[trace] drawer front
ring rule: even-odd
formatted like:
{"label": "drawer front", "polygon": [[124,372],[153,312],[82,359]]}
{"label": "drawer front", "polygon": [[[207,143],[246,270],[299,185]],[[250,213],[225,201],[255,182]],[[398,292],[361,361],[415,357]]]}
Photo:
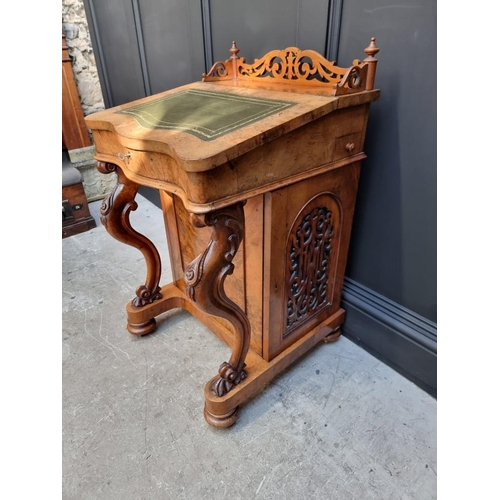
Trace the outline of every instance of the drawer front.
{"label": "drawer front", "polygon": [[335,142],[334,153],[333,157],[334,161],[346,158],[350,156],[353,156],[363,151],[364,136],[363,132],[355,132],[338,137]]}

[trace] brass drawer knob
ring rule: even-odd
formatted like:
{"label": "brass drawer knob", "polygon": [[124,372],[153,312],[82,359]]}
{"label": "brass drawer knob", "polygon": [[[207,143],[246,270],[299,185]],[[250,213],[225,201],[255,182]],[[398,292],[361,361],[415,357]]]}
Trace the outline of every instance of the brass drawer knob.
{"label": "brass drawer knob", "polygon": [[131,153],[123,154],[125,153],[119,152],[117,155],[120,160],[124,161],[126,159],[124,158],[129,158],[131,157]]}
{"label": "brass drawer knob", "polygon": [[345,148],[348,152],[352,152],[353,151],[355,147],[354,143],[347,143],[345,147]]}

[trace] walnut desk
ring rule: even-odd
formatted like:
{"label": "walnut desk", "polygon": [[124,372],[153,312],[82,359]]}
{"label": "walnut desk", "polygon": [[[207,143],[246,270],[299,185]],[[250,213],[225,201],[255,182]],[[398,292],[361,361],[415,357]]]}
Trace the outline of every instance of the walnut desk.
{"label": "walnut desk", "polygon": [[[127,306],[128,332],[142,336],[155,330],[155,317],[175,307],[188,310],[231,347],[231,358],[220,365],[217,375],[206,383],[204,416],[210,425],[226,428],[236,422],[238,406],[257,394],[269,381],[319,342],[338,339],[345,312],[340,305],[350,235],[370,103],[379,97],[379,90],[373,90],[378,48],[372,38],[363,61],[355,60],[350,68],[341,68],[313,51],[294,48],[273,51],[249,65],[233,42],[230,59],[216,63],[200,81],[87,116],[86,125],[93,131],[98,169],[104,173],[117,172],[117,186],[101,206],[101,220],[113,237],[140,250],[147,263],[147,277]],[[130,226],[129,213],[138,207],[134,199],[140,185],[158,188],[162,204],[174,282],[160,287],[160,256],[152,242]]]}

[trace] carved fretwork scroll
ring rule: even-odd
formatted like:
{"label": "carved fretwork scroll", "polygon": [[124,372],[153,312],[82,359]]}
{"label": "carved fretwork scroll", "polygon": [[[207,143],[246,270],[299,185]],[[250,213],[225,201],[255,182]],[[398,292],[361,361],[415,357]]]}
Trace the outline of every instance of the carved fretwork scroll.
{"label": "carved fretwork scroll", "polygon": [[288,286],[287,317],[284,337],[295,327],[320,310],[328,304],[328,281],[330,273],[330,264],[332,255],[332,241],[334,234],[334,229],[332,217],[332,212],[325,207],[316,207],[301,220],[295,231],[292,232],[288,245],[289,251],[288,271],[289,281]]}
{"label": "carved fretwork scroll", "polygon": [[199,227],[208,226],[212,228],[211,238],[205,250],[189,264],[185,271],[186,292],[189,298],[194,301],[199,308],[206,313],[224,318],[230,322],[234,330],[234,338],[231,359],[219,366],[219,377],[211,384],[210,391],[217,396],[223,396],[246,377],[245,366],[244,362],[250,345],[250,325],[246,314],[231,300],[227,296],[224,290],[224,282],[227,276],[233,272],[234,266],[232,262],[244,235],[244,221],[243,202],[238,204],[218,210],[202,216],[192,214],[191,219],[194,226]]}
{"label": "carved fretwork scroll", "polygon": [[148,238],[134,230],[131,226],[129,217],[131,211],[136,210],[137,204],[134,199],[137,193],[139,186],[126,178],[121,169],[116,165],[111,163],[98,161],[97,168],[101,173],[106,174],[117,171],[117,183],[113,191],[103,200],[100,211],[101,215],[101,221],[110,235],[119,241],[135,247],[141,251],[146,261],[147,273],[145,284],[138,287],[136,291],[136,296],[132,302],[135,307],[142,307],[161,298],[159,283],[161,274],[161,261],[158,251],[154,245]]}
{"label": "carved fretwork scroll", "polygon": [[240,63],[239,67],[241,76],[255,77],[270,76],[278,80],[288,81],[305,80],[301,83],[310,84],[315,84],[318,82],[339,82],[344,75],[345,70],[326,60],[316,52],[311,50],[301,50],[294,47],[290,47],[283,50],[275,50],[268,53],[262,58],[258,59],[252,64]]}
{"label": "carved fretwork scroll", "polygon": [[232,55],[228,60],[215,62],[208,74],[203,74],[203,81],[238,80],[256,80],[265,78],[267,83],[294,84],[312,88],[332,88],[332,95],[341,95],[373,89],[377,59],[374,56],[379,50],[375,43],[375,38],[371,38],[370,46],[365,49],[367,56],[364,61],[354,60],[352,66],[348,68],[342,68],[336,65],[336,61],[329,61],[314,50],[301,50],[295,47],[289,47],[283,50],[274,50],[269,52],[261,58],[255,60],[253,64],[247,64],[244,57],[236,57],[239,51],[234,41],[230,51]]}

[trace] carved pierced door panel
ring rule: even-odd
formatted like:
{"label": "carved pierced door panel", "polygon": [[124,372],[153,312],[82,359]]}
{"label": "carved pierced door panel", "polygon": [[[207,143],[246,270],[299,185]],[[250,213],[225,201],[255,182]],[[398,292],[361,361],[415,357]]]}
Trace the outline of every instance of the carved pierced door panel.
{"label": "carved pierced door panel", "polygon": [[341,211],[338,201],[333,193],[323,193],[310,200],[296,217],[287,240],[286,248],[287,254],[285,272],[285,309],[286,323],[283,338],[289,336],[302,324],[312,317],[328,307],[332,302],[333,281],[330,276],[335,274],[336,261],[338,256],[339,232],[341,217]]}
{"label": "carved pierced door panel", "polygon": [[359,161],[345,167],[266,194],[265,198],[264,269],[264,357],[270,360],[316,326],[326,320],[339,310],[349,240],[359,173]]}

